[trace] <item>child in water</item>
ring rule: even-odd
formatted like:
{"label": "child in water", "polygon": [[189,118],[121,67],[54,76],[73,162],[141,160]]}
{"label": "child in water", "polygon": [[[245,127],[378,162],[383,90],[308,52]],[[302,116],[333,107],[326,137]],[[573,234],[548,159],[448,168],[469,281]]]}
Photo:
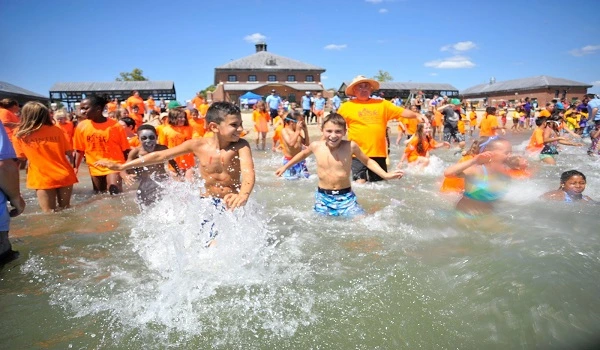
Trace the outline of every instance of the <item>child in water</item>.
{"label": "child in water", "polygon": [[445,170],[444,176],[450,177],[452,176],[465,178],[465,189],[462,197],[456,205],[456,209],[463,218],[473,218],[493,213],[494,203],[503,197],[507,190],[509,178],[506,174],[505,162],[512,152],[512,145],[506,140],[495,138],[490,138],[480,146],[480,153],[469,160],[452,165]]}
{"label": "child in water", "polygon": [[[295,111],[284,118],[284,127],[281,134],[282,142],[281,142],[283,154],[283,165],[287,164],[293,157],[302,151],[303,146],[309,146],[308,128],[304,122],[304,116],[301,112]],[[309,178],[309,174],[307,169],[305,160],[302,160],[286,170],[283,175],[287,179]]]}
{"label": "child in water", "polygon": [[436,148],[445,147],[449,148],[450,146],[449,142],[445,142],[438,144],[431,135],[431,126],[427,123],[419,123],[417,126],[415,135],[409,140],[402,157],[397,167],[400,170],[405,159],[410,164],[416,166],[420,166],[422,169],[429,165],[429,151]]}
{"label": "child in water", "polygon": [[576,170],[571,170],[562,173],[560,179],[560,185],[559,189],[545,193],[541,198],[557,201],[563,201],[568,203],[577,202],[586,202],[595,203],[589,196],[585,196],[582,194],[586,187],[586,176],[582,173]]}
{"label": "child in water", "polygon": [[[154,164],[133,169],[135,174],[130,176],[127,172],[123,171],[121,175],[127,185],[131,185],[138,174],[140,178],[140,183],[137,192],[138,203],[143,207],[147,207],[160,199],[160,182],[167,180],[169,175],[163,164]],[[153,152],[168,149],[166,146],[157,144],[157,134],[156,130],[152,125],[144,124],[137,129],[137,136],[141,144],[129,153],[127,161],[132,161],[140,157],[143,157]],[[175,160],[170,159],[169,163],[179,176],[184,174],[179,168]]]}
{"label": "child in water", "polygon": [[350,216],[361,215],[365,213],[357,202],[356,197],[351,188],[351,171],[352,157],[354,156],[364,164],[372,171],[384,179],[402,178],[403,172],[397,171],[390,173],[385,171],[373,160],[369,158],[363,153],[355,142],[343,140],[347,130],[345,121],[342,116],[336,113],[331,113],[325,118],[321,127],[322,133],[321,140],[312,142],[308,147],[294,156],[289,162],[278,169],[275,174],[280,177],[284,172],[295,164],[307,158],[310,154],[314,153],[317,165],[317,173],[319,180],[314,209],[318,213],[330,216]]}

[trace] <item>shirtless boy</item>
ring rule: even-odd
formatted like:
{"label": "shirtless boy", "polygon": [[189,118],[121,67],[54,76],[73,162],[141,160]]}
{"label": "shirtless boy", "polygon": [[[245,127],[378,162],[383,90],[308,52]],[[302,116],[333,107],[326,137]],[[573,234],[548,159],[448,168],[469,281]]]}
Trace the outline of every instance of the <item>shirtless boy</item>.
{"label": "shirtless boy", "polygon": [[[300,112],[296,111],[284,118],[284,127],[281,134],[282,138],[281,142],[283,154],[283,165],[287,164],[293,157],[302,151],[303,146],[309,146],[308,128],[304,122],[304,115]],[[295,179],[303,177],[307,178],[309,174],[307,169],[305,159],[288,168],[289,169],[283,174],[286,179]]]}
{"label": "shirtless boy", "polygon": [[276,176],[281,176],[284,172],[295,164],[307,158],[310,154],[314,153],[317,165],[317,173],[319,180],[314,209],[318,213],[331,216],[352,216],[364,214],[364,210],[357,204],[356,197],[351,188],[351,172],[352,156],[356,157],[372,171],[384,179],[394,179],[402,177],[403,171],[386,172],[374,160],[369,158],[363,153],[355,142],[343,140],[347,130],[344,118],[335,112],[326,116],[321,127],[323,136],[321,140],[312,142],[309,147],[296,154],[291,160],[276,171]]}

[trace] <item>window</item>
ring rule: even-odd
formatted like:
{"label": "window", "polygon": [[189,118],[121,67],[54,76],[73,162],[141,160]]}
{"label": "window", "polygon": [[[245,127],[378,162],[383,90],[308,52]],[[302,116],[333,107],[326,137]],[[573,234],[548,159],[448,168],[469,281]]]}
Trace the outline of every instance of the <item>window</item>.
{"label": "window", "polygon": [[268,75],[268,80],[269,82],[273,82],[277,81],[276,76],[277,75]]}
{"label": "window", "polygon": [[235,75],[228,75],[228,82],[237,82],[237,76]]}
{"label": "window", "polygon": [[305,79],[306,82],[314,82],[314,76],[312,75],[307,75]]}
{"label": "window", "polygon": [[256,82],[257,80],[257,79],[256,75],[249,75],[248,77],[248,81],[252,82]]}
{"label": "window", "polygon": [[288,75],[287,77],[287,81],[290,82],[295,82],[296,80],[295,75]]}

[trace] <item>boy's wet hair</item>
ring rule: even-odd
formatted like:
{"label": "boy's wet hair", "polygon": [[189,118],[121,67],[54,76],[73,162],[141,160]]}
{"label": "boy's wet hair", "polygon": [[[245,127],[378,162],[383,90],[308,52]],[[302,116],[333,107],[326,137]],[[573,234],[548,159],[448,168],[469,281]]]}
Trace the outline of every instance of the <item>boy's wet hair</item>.
{"label": "boy's wet hair", "polygon": [[219,124],[224,121],[227,115],[235,115],[241,117],[241,112],[239,108],[235,104],[228,102],[222,101],[224,102],[216,102],[211,105],[208,109],[206,115],[206,124],[213,122]]}
{"label": "boy's wet hair", "polygon": [[547,121],[547,118],[545,117],[539,117],[535,120],[536,126],[541,126],[543,123]]}
{"label": "boy's wet hair", "polygon": [[496,113],[496,107],[487,107],[486,109],[486,113],[491,115]]}
{"label": "boy's wet hair", "polygon": [[142,124],[137,130],[138,135],[140,132],[144,130],[148,130],[152,132],[153,132],[156,136],[157,132],[155,128],[155,127],[149,124]]}
{"label": "boy's wet hair", "polygon": [[574,176],[581,176],[585,182],[586,180],[586,176],[582,173],[576,170],[570,170],[562,173],[560,179],[560,183],[563,184],[567,181]]}
{"label": "boy's wet hair", "polygon": [[321,126],[321,129],[323,129],[324,125],[329,122],[334,124],[335,125],[343,127],[345,131],[347,127],[345,119],[339,114],[335,113],[330,113],[325,117]]}

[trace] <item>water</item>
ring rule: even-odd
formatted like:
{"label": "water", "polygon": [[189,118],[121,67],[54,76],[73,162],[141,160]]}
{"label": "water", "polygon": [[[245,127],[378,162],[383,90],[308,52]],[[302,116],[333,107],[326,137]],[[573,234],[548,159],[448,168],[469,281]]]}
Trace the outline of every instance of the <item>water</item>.
{"label": "water", "polygon": [[[165,201],[140,216],[131,190],[121,197],[91,196],[89,179],[76,187],[73,209],[51,215],[40,214],[33,194],[26,191],[28,210],[13,221],[12,238],[22,257],[0,271],[1,348],[137,349],[141,348],[304,349],[415,349],[497,349],[576,348],[594,342],[600,328],[600,244],[597,233],[598,207],[543,202],[538,195],[558,187],[558,173],[575,167],[588,175],[587,195],[600,200],[600,161],[591,161],[582,149],[568,148],[560,155],[558,167],[536,166],[533,179],[514,181],[505,201],[498,207],[499,233],[456,226],[452,211],[457,196],[438,194],[443,169],[458,158],[449,150],[435,151],[430,168],[423,173],[410,169],[403,180],[354,186],[360,203],[370,215],[353,220],[317,217],[312,211],[317,178],[289,182],[273,177],[281,159],[269,153],[255,152],[257,179],[256,192],[245,209],[221,214],[216,226],[220,233],[215,248],[203,248],[208,233],[199,219],[214,211],[210,201],[199,199],[197,185],[172,183]],[[513,138],[516,151],[524,148],[522,137]],[[393,165],[400,158],[399,149],[393,149]],[[314,170],[314,160],[309,157],[308,168]]]}

